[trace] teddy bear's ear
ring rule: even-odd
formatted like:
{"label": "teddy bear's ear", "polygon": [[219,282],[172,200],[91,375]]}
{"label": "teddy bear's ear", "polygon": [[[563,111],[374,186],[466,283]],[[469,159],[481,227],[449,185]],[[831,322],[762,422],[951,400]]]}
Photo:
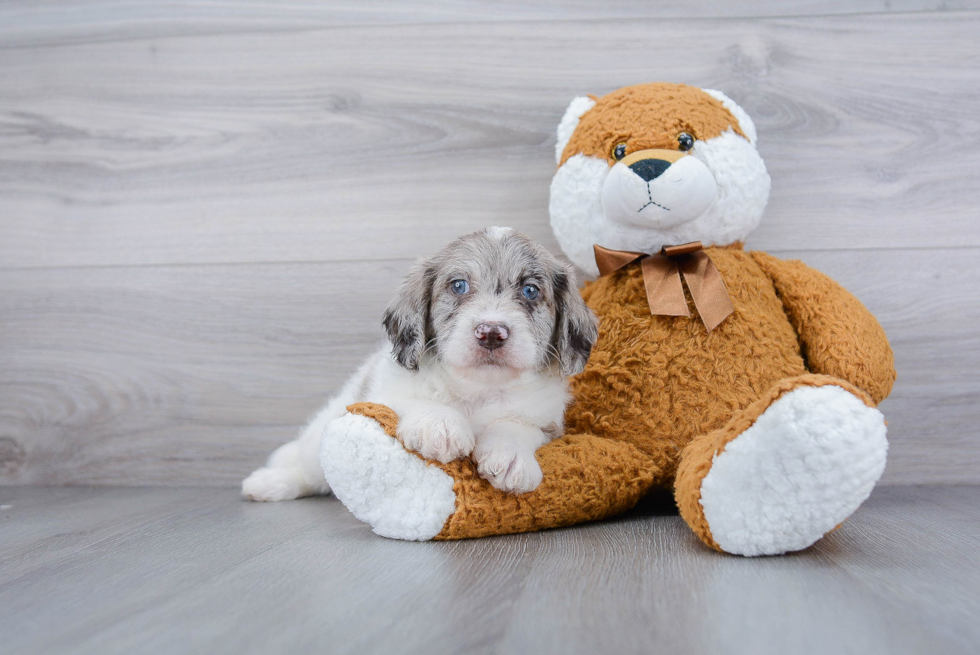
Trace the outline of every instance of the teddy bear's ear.
{"label": "teddy bear's ear", "polygon": [[712,97],[720,101],[723,105],[737,120],[742,131],[748,138],[751,144],[757,145],[757,131],[753,121],[744,110],[730,98],[720,91],[711,89],[701,89],[706,93]]}
{"label": "teddy bear's ear", "polygon": [[557,128],[557,141],[555,150],[556,154],[556,163],[560,163],[563,152],[571,137],[579,123],[580,117],[596,105],[596,101],[593,97],[585,96],[580,96],[573,99],[568,106]]}

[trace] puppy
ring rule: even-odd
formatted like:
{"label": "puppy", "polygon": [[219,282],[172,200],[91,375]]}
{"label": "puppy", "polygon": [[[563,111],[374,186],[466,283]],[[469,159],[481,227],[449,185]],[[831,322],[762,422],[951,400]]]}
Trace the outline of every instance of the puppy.
{"label": "puppy", "polygon": [[563,433],[563,415],[569,396],[566,377],[582,371],[597,335],[597,321],[578,293],[572,269],[525,236],[509,228],[493,227],[459,238],[430,259],[415,264],[384,314],[383,322],[390,344],[371,356],[296,439],[273,452],[267,464],[242,481],[242,494],[253,500],[274,501],[330,492],[318,461],[319,440],[327,423],[346,414],[346,407],[358,401],[385,404],[399,415],[398,435],[406,447],[428,458],[445,462],[472,455],[482,476],[500,490],[521,494],[537,488],[543,477],[534,455],[537,448]]}

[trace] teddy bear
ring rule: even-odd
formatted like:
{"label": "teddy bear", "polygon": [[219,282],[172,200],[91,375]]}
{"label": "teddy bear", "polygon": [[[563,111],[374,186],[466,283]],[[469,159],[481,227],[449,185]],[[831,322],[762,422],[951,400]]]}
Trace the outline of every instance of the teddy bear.
{"label": "teddy bear", "polygon": [[680,84],[656,83],[621,88],[600,98],[585,95],[571,101],[557,128],[557,171],[550,186],[550,224],[565,255],[591,278],[581,293],[599,319],[599,336],[585,369],[573,379],[564,435],[537,450],[544,479],[537,489],[517,496],[493,488],[466,458],[445,464],[426,460],[403,447],[396,437],[397,416],[385,406],[356,404],[324,430],[320,461],[335,496],[378,534],[402,540],[459,539],[553,528],[605,518],[625,511],[655,491],[672,493],[682,518],[704,544],[719,551],[746,556],[773,555],[805,549],[846,520],[868,496],[884,470],[887,452],[886,423],[877,406],[889,393],[895,379],[893,355],[883,329],[864,305],[833,280],[801,263],[742,248],[744,240],[759,223],[768,200],[771,179],[757,148],[757,130],[746,112],[722,92]]}

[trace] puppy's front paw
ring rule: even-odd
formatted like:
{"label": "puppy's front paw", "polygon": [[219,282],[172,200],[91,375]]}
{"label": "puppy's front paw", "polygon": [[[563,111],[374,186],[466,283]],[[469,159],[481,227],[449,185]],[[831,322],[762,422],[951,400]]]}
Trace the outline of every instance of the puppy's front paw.
{"label": "puppy's front paw", "polygon": [[399,437],[406,447],[417,452],[427,459],[434,459],[443,463],[467,456],[472,452],[475,444],[475,438],[468,421],[460,413],[448,408],[436,408],[414,413],[400,419],[397,431]]}
{"label": "puppy's front paw", "polygon": [[543,478],[543,473],[532,451],[503,442],[498,442],[478,445],[473,454],[481,476],[490,482],[492,486],[503,491],[518,494],[532,491],[539,486]]}

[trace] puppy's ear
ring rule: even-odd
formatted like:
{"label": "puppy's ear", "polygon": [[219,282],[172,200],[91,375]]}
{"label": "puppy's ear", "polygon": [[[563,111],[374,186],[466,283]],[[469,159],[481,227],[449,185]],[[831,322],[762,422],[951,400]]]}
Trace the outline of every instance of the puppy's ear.
{"label": "puppy's ear", "polygon": [[586,305],[575,284],[574,274],[570,266],[558,263],[560,267],[552,274],[556,300],[556,325],[554,337],[554,346],[562,376],[575,375],[584,369],[598,334],[596,317]]}
{"label": "puppy's ear", "polygon": [[388,338],[392,344],[392,352],[397,362],[407,370],[417,371],[430,331],[430,306],[435,269],[431,262],[422,260],[416,263],[401,284],[395,296],[384,313],[383,322]]}

